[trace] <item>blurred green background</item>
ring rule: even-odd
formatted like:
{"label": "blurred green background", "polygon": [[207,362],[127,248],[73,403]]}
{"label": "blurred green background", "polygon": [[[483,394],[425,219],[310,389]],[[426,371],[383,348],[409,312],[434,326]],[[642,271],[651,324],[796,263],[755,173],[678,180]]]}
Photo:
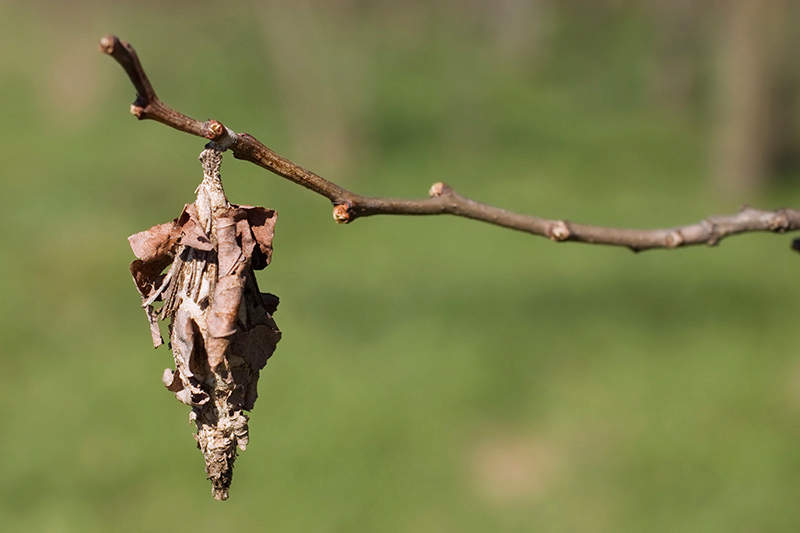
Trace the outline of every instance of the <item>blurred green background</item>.
{"label": "blurred green background", "polygon": [[135,93],[119,66],[96,50],[99,37],[111,31],[134,44],[162,100],[199,119],[215,117],[239,131],[248,131],[282,154],[362,194],[421,197],[434,181],[445,180],[465,195],[509,209],[589,223],[637,227],[673,226],[736,210],[743,201],[764,208],[800,205],[796,68],[791,59],[795,7],[788,1],[754,11],[747,2],[579,2],[272,2],[0,3],[0,92],[5,125],[0,132],[0,221],[5,229],[0,256],[0,400],[4,407],[0,443],[0,528],[6,531],[592,531],[797,531],[800,524],[800,356],[797,345],[800,257],[789,251],[790,236],[750,235],[728,239],[719,247],[633,254],[627,250],[564,244],[453,217],[375,217],[338,227],[324,198],[228,156],[222,170],[231,201],[273,207],[280,212],[273,265],[259,275],[261,287],[282,297],[276,319],[285,335],[261,379],[248,450],[239,457],[229,502],[213,502],[186,411],[159,382],[171,355],[153,348],[129,271],[128,235],[176,216],[199,182],[201,140],[127,114]]}

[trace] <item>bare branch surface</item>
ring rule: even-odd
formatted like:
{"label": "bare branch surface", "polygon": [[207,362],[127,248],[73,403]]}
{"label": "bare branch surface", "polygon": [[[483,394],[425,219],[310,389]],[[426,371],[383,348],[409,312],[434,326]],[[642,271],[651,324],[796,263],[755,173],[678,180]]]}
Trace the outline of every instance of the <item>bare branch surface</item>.
{"label": "bare branch surface", "polygon": [[348,223],[358,218],[375,215],[431,215],[448,214],[472,219],[549,238],[555,241],[570,241],[621,246],[637,251],[658,248],[673,248],[699,244],[714,245],[727,236],[748,232],[784,232],[800,230],[800,211],[791,209],[767,211],[746,207],[736,214],[709,217],[697,223],[672,228],[644,230],[594,226],[515,213],[466,198],[444,183],[436,183],[431,186],[428,199],[401,199],[363,196],[352,192],[300,166],[276,153],[248,133],[236,133],[216,120],[199,121],[170,108],[158,98],[132,46],[112,35],[107,35],[100,40],[100,49],[115,59],[127,73],[138,94],[130,110],[139,119],[151,119],[184,132],[213,140],[217,147],[231,150],[236,158],[249,161],[329,199],[333,205],[333,218],[340,223]]}

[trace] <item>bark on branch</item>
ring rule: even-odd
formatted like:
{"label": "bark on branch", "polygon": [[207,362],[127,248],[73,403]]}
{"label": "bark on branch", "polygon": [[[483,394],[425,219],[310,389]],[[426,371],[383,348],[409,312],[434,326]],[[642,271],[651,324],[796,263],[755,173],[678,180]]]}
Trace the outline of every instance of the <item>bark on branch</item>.
{"label": "bark on branch", "polygon": [[414,200],[363,196],[352,192],[280,156],[248,133],[236,133],[216,120],[199,121],[170,108],[158,98],[132,46],[111,34],[100,39],[100,49],[115,59],[127,73],[138,94],[130,110],[139,119],[152,119],[184,132],[210,139],[219,148],[231,150],[236,158],[249,161],[329,199],[333,205],[333,219],[340,223],[349,223],[358,218],[375,215],[429,215],[448,214],[472,219],[549,238],[555,241],[568,241],[623,246],[638,251],[656,248],[671,248],[699,244],[714,245],[727,236],[754,231],[784,232],[800,230],[800,211],[791,209],[764,211],[748,207],[733,215],[713,216],[694,224],[663,229],[642,230],[594,226],[519,214],[472,200],[459,194],[446,184],[439,182],[431,186],[428,198]]}

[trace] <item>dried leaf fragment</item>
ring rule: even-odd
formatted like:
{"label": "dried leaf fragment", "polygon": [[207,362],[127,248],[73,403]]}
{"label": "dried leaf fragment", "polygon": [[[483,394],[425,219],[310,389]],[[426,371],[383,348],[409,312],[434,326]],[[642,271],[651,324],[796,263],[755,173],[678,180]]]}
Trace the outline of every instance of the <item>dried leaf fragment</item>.
{"label": "dried leaf fragment", "polygon": [[176,370],[164,370],[162,382],[179,400],[192,408],[190,418],[197,426],[196,441],[203,454],[214,497],[227,500],[237,448],[244,451],[249,440],[247,411],[253,408],[257,395],[257,384],[260,372],[273,352],[281,334],[272,317],[279,303],[276,296],[260,292],[254,272],[266,267],[271,260],[276,212],[265,208],[230,204],[225,196],[220,176],[221,152],[212,146],[201,153],[204,175],[194,203],[187,205],[176,219],[131,236],[129,242],[137,259],[131,263],[131,271],[149,323],[154,347],[163,343],[157,321],[169,319],[170,342]]}

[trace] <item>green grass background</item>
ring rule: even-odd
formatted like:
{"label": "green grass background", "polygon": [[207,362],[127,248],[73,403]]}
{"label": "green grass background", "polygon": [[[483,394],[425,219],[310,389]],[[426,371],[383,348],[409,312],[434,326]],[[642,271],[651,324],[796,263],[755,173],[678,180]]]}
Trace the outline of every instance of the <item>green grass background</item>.
{"label": "green grass background", "polygon": [[[564,244],[452,217],[377,217],[335,226],[326,200],[246,163],[227,157],[222,170],[231,201],[275,207],[279,216],[273,264],[258,276],[262,287],[282,297],[276,319],[285,336],[261,378],[249,449],[239,457],[229,502],[212,502],[186,411],[159,382],[162,369],[172,364],[166,349],[154,351],[129,273],[128,235],[176,216],[199,182],[202,141],[151,122],[136,122],[126,111],[135,94],[119,66],[96,50],[99,37],[111,31],[134,44],[160,96],[181,111],[250,132],[282,154],[364,195],[424,196],[431,183],[444,179],[464,194],[505,208],[590,223],[639,227],[672,225],[739,208],[709,186],[710,113],[707,99],[677,110],[649,99],[645,74],[652,60],[652,23],[635,8],[568,7],[547,16],[545,43],[501,49],[481,18],[457,3],[372,7],[368,5],[157,2],[80,4],[2,2],[0,12],[6,28],[0,37],[1,168],[0,343],[0,528],[6,531],[651,531],[797,531],[800,523],[800,356],[797,345],[800,257],[790,252],[788,236],[748,235],[724,241],[720,247],[636,254],[620,249]],[[748,200],[764,208],[800,205],[800,189],[792,176]]]}

